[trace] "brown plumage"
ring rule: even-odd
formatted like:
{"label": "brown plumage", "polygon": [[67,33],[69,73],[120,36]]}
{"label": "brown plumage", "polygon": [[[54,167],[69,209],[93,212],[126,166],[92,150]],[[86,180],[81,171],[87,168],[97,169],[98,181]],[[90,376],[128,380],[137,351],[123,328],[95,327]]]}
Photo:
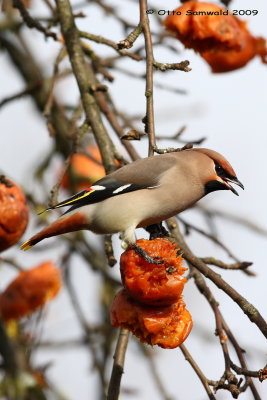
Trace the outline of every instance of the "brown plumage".
{"label": "brown plumage", "polygon": [[135,228],[158,223],[190,207],[197,201],[210,192],[217,190],[229,190],[237,194],[229,182],[235,183],[243,188],[243,185],[239,182],[233,169],[227,160],[217,152],[207,149],[191,149],[138,160],[121,168],[98,181],[91,187],[49,209],[70,206],[70,209],[66,212],[69,217],[64,216],[40,232],[22,245],[22,249],[26,250],[45,238],[77,230],[87,229],[99,234],[110,234],[122,231],[125,245],[135,242]]}

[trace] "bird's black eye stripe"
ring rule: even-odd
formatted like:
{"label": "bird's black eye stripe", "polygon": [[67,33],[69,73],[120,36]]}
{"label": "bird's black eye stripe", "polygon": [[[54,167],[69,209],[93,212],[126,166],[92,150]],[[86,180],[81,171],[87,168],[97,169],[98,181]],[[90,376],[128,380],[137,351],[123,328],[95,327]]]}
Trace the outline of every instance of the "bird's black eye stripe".
{"label": "bird's black eye stripe", "polygon": [[230,174],[216,161],[214,161],[215,166],[215,170],[218,176],[222,178],[227,178],[232,180],[236,178],[237,177],[235,177]]}

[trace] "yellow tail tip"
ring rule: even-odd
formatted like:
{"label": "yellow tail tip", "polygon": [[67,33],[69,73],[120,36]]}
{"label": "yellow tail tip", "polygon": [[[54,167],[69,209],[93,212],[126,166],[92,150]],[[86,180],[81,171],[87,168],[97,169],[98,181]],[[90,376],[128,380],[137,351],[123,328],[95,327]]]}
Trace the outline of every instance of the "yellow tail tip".
{"label": "yellow tail tip", "polygon": [[29,244],[30,242],[30,240],[27,241],[20,246],[20,249],[26,251],[32,248],[33,246]]}

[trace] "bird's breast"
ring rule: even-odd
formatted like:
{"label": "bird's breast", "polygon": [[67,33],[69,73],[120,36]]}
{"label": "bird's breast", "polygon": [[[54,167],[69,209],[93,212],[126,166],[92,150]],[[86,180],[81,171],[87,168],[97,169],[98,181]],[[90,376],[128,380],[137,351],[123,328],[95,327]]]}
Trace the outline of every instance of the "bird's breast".
{"label": "bird's breast", "polygon": [[193,204],[203,196],[203,191],[191,191],[186,187],[180,189],[174,186],[162,185],[153,189],[144,189],[133,192],[112,197],[99,203],[87,206],[91,215],[90,219],[91,223],[90,229],[97,233],[114,233],[124,231],[131,226],[140,227],[160,222],[179,213]]}

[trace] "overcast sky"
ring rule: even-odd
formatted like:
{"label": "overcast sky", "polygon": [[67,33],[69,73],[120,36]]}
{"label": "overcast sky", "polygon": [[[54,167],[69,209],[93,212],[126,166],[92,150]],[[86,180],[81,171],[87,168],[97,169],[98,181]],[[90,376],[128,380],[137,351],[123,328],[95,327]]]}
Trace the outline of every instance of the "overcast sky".
{"label": "overcast sky", "polygon": [[[164,74],[156,73],[155,80],[188,91],[187,95],[178,95],[155,88],[155,105],[156,129],[159,135],[171,135],[184,125],[188,126],[184,138],[188,140],[206,136],[205,146],[221,152],[232,164],[245,188],[238,197],[227,191],[211,194],[201,202],[205,206],[227,211],[255,222],[267,229],[267,218],[266,207],[267,187],[266,151],[267,147],[266,96],[267,91],[266,68],[257,57],[244,68],[227,74],[211,74],[209,66],[191,50],[182,51],[175,57],[168,52],[155,48],[155,56],[158,62],[176,62],[189,58],[192,70],[189,74],[177,71]],[[33,186],[31,172],[36,164],[52,145],[52,140],[49,136],[42,118],[37,115],[30,99],[23,99],[9,105],[0,110],[0,169],[21,184]],[[266,253],[266,238],[252,233],[229,222],[218,220],[218,230],[224,241],[240,259],[254,262],[253,270],[258,274],[255,278],[249,278],[240,272],[219,271],[228,282],[257,307],[266,319],[266,288],[267,276]],[[222,372],[223,362],[217,339],[212,334],[214,327],[213,317],[204,299],[197,292],[192,282],[188,282],[185,291],[185,300],[195,323],[195,327],[185,344],[211,379],[218,378]],[[93,399],[93,384],[96,380],[85,351],[76,349],[67,353],[40,353],[40,361],[54,359],[51,376],[71,399],[80,400]],[[164,381],[175,400],[205,400],[205,393],[178,349],[169,351],[155,348],[157,364]],[[230,300],[210,283],[211,287],[221,304],[222,311],[241,345],[248,349],[247,357],[250,362],[250,369],[259,369],[265,365],[266,341],[262,335]],[[150,399],[161,400],[157,390],[150,381],[149,367],[136,350],[136,342],[132,340],[127,354],[123,383],[126,387],[141,390],[131,399],[146,400]],[[144,82],[130,79],[118,73],[114,84],[108,84],[118,107],[133,114],[143,115],[145,110]],[[49,310],[45,336],[59,339],[75,336],[79,331],[71,311],[61,314],[62,304],[68,306],[64,292]],[[80,28],[110,38],[116,42],[123,39],[123,34],[108,17],[103,15],[95,6],[84,10],[88,18],[76,20]],[[267,18],[267,3],[261,0],[233,0],[232,9],[258,10],[258,15],[241,18],[248,21],[250,30],[257,36],[267,36],[266,22]],[[94,284],[88,289],[88,273],[83,265],[77,266],[79,273],[75,278],[75,284],[79,285],[79,294],[84,306],[88,311],[91,320],[97,320],[97,307],[91,306],[97,293],[97,276],[92,277]],[[59,46],[51,40],[46,42],[39,32],[31,30],[30,40],[38,59],[49,75],[52,71],[53,62]],[[0,56],[1,73],[0,78],[0,99],[25,87],[3,52]],[[230,261],[222,251],[197,234],[191,234],[187,241],[198,256],[214,256],[225,261]],[[121,7],[120,13],[136,24],[138,20],[138,2],[113,0],[106,2]],[[58,96],[75,102],[78,94],[74,83],[65,79],[58,87]],[[11,249],[6,255],[14,255],[23,266],[33,265],[36,260],[36,254],[23,254]],[[205,227],[205,223],[195,210],[184,212],[184,218],[199,226]],[[147,152],[147,144],[145,140],[135,145],[144,157]],[[262,400],[267,396],[266,382],[258,385]],[[164,1],[164,7],[171,10],[177,6],[177,1]],[[144,70],[144,64],[136,64],[133,69],[141,74]],[[152,8],[162,8],[162,3],[157,0],[150,2]],[[107,50],[99,45],[92,45],[101,54],[106,54]],[[43,257],[55,259],[56,252],[52,250]],[[40,14],[37,2],[33,0],[33,11]],[[218,393],[218,400],[230,399],[227,395]],[[251,400],[249,391],[239,399]],[[126,60],[125,64],[129,69],[133,67],[133,61]],[[161,147],[174,146],[172,142],[164,141]],[[121,394],[121,400],[130,399],[127,395]],[[139,238],[143,236],[143,231],[138,231]],[[30,227],[24,239],[30,234]],[[118,269],[113,272],[118,277]],[[73,365],[77,373],[73,375]],[[184,49],[178,43],[177,48]]]}

